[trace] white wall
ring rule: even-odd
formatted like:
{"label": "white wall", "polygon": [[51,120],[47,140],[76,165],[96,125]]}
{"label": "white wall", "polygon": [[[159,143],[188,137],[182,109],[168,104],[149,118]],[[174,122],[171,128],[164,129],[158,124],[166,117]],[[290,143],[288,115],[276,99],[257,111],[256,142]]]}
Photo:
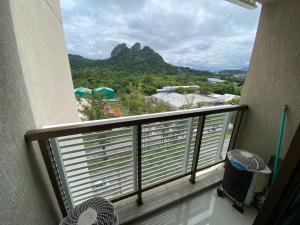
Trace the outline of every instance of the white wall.
{"label": "white wall", "polygon": [[38,148],[32,148],[24,141],[24,134],[30,129],[34,129],[46,125],[79,121],[76,110],[75,98],[72,92],[72,83],[60,15],[59,0],[32,0],[28,1],[10,0],[0,1],[0,108],[0,191],[0,224],[52,225],[57,224],[61,216]]}
{"label": "white wall", "polygon": [[62,22],[60,16],[59,0],[32,0],[28,1],[10,0],[11,4],[11,9],[19,55],[31,105],[34,117],[37,127],[48,125],[79,121],[78,115],[75,109],[75,97],[73,93],[73,87],[64,36]]}

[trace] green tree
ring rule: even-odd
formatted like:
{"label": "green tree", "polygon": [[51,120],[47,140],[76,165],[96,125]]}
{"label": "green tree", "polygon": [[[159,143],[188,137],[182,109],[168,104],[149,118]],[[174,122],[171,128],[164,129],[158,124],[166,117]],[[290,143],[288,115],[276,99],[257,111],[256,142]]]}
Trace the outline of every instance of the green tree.
{"label": "green tree", "polygon": [[140,83],[138,84],[136,84],[130,83],[127,89],[128,93],[123,95],[122,98],[122,102],[123,104],[132,114],[137,115],[143,114],[147,112],[146,107],[147,103],[142,91],[142,87]]}
{"label": "green tree", "polygon": [[197,92],[198,91],[197,88],[191,87],[186,88],[182,87],[180,87],[176,89],[177,94],[178,93],[185,94],[192,94]]}
{"label": "green tree", "polygon": [[86,100],[88,104],[83,105],[83,109],[80,112],[89,120],[96,120],[104,118],[103,111],[105,103],[103,100],[104,96],[100,94],[94,94],[90,99],[86,99]]}
{"label": "green tree", "polygon": [[228,104],[235,105],[239,105],[240,101],[240,97],[237,97],[233,98],[233,99],[226,102]]}
{"label": "green tree", "polygon": [[206,95],[210,94],[214,92],[214,86],[212,84],[205,82],[201,82],[200,87],[200,92],[201,94]]}
{"label": "green tree", "polygon": [[148,111],[150,113],[157,113],[161,112],[172,111],[172,107],[167,103],[162,102],[152,103],[149,102],[147,105]]}

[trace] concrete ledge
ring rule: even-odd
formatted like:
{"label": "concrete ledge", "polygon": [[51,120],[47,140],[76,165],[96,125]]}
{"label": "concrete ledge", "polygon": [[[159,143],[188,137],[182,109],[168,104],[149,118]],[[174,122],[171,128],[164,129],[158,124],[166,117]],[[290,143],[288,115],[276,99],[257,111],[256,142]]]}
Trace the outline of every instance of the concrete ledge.
{"label": "concrete ledge", "polygon": [[154,213],[177,203],[185,199],[219,185],[223,177],[224,171],[223,163],[213,167],[197,173],[195,185],[189,182],[189,176],[180,179],[150,190],[143,193],[143,205],[137,207],[136,201],[137,197],[135,196],[122,200],[118,202],[114,203],[117,208],[119,212],[119,216],[120,224],[124,225],[133,223],[133,222],[144,218]]}

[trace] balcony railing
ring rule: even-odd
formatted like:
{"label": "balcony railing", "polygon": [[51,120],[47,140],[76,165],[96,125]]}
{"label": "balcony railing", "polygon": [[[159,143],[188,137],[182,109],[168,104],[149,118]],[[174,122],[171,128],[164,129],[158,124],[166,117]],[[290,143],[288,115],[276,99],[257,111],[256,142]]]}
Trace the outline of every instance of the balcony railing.
{"label": "balcony railing", "polygon": [[191,176],[190,181],[194,184],[196,172],[223,162],[226,152],[234,147],[236,138],[243,113],[247,106],[216,106],[204,108],[117,118],[53,126],[36,130],[28,131],[25,136],[28,141],[38,141],[57,198],[63,214],[66,215],[67,211],[82,202],[95,196],[101,196],[114,202],[137,194],[137,203],[142,205],[142,192],[186,176]]}

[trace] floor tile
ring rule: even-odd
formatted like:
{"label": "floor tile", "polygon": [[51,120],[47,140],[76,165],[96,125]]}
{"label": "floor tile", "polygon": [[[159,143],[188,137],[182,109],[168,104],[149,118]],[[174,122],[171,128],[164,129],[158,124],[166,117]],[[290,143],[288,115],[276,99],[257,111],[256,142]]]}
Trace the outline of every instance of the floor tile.
{"label": "floor tile", "polygon": [[160,212],[152,215],[144,219],[133,224],[134,225],[160,225],[158,224],[167,225],[251,225],[253,222],[257,214],[257,210],[253,208],[245,208],[244,215],[235,210],[232,206],[232,202],[228,199],[223,199],[217,196],[215,188],[214,189],[195,196],[179,203]]}

